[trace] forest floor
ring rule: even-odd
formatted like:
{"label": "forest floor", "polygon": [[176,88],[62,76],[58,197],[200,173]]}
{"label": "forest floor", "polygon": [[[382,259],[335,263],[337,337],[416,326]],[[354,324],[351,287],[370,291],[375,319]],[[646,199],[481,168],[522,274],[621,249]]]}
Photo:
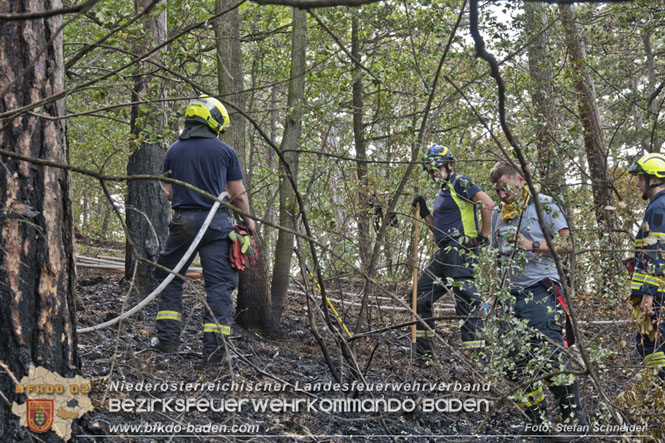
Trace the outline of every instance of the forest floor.
{"label": "forest floor", "polygon": [[[178,354],[162,354],[151,349],[150,340],[154,335],[155,301],[120,325],[79,336],[78,346],[83,376],[94,382],[91,396],[95,408],[75,431],[76,441],[318,441],[322,442],[365,441],[533,441],[519,434],[524,420],[513,402],[500,400],[507,387],[501,382],[487,383],[483,371],[461,350],[457,321],[439,322],[436,358],[426,363],[411,358],[409,326],[354,340],[354,355],[367,385],[353,385],[350,369],[323,320],[316,322],[334,367],[341,375],[342,381],[357,389],[349,391],[338,385],[309,326],[305,294],[292,291],[284,314],[282,334],[278,337],[265,337],[233,325],[231,339],[233,366],[208,367],[202,363],[201,301],[202,281],[196,278],[186,287],[182,334]],[[602,387],[612,402],[622,392],[632,388],[642,365],[632,349],[632,324],[621,322],[584,325],[585,342],[595,346],[602,342],[607,351],[600,376]],[[115,317],[135,303],[126,303],[128,286],[121,275],[79,267],[77,289],[78,328],[93,326]],[[612,425],[600,404],[600,394],[588,376],[580,379],[586,414],[599,425]],[[614,311],[584,300],[578,305],[580,321],[594,321],[630,318],[621,305]],[[410,320],[405,311],[371,309],[371,331]],[[583,441],[613,441],[619,437],[597,435],[626,433],[605,431]],[[555,424],[561,418],[549,393],[550,416]],[[438,302],[451,307],[452,299]],[[343,290],[354,293],[353,284]],[[333,289],[331,298],[340,298]]]}

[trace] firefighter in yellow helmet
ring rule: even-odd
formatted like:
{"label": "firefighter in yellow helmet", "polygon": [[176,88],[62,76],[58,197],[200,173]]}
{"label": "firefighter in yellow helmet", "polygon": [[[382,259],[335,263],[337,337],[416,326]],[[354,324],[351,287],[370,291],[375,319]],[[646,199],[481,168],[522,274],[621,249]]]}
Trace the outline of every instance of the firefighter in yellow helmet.
{"label": "firefighter in yellow helmet", "polygon": [[179,138],[181,140],[188,139],[193,137],[208,138],[215,138],[219,135],[224,133],[230,121],[228,113],[225,107],[220,101],[212,97],[203,96],[191,101],[188,106],[185,113],[185,128]]}
{"label": "firefighter in yellow helmet", "polygon": [[[179,138],[166,152],[162,171],[170,177],[190,184],[216,196],[226,190],[229,194],[231,203],[245,213],[250,212],[247,194],[242,180],[243,176],[236,153],[230,146],[217,138],[229,124],[228,112],[220,101],[212,97],[203,96],[189,102],[185,115],[185,127]],[[232,293],[238,282],[237,272],[232,268],[229,255],[231,246],[229,238],[232,229],[226,207],[220,206],[199,244],[197,251],[199,255],[204,275],[207,306],[203,311],[203,357],[207,364],[218,365],[229,360],[226,354],[225,338],[231,333],[230,324],[233,312],[233,300]],[[169,226],[169,234],[157,262],[167,269],[173,269],[189,247],[205,220],[215,201],[184,186],[165,184],[164,189],[175,213]],[[153,347],[163,353],[177,352],[183,314],[182,294],[184,281],[177,276],[159,295],[156,322],[157,336]],[[242,215],[245,229],[250,235],[256,231],[254,220]],[[158,266],[153,274],[160,280],[169,274]],[[185,274],[195,255],[194,253],[179,273]]]}
{"label": "firefighter in yellow helmet", "polygon": [[628,172],[638,177],[637,185],[644,199],[648,201],[643,220],[635,239],[635,266],[632,278],[630,299],[637,322],[636,347],[642,356],[645,365],[657,371],[660,378],[665,380],[665,308],[665,259],[663,255],[665,248],[665,156],[658,153],[651,153],[641,157],[630,166]]}

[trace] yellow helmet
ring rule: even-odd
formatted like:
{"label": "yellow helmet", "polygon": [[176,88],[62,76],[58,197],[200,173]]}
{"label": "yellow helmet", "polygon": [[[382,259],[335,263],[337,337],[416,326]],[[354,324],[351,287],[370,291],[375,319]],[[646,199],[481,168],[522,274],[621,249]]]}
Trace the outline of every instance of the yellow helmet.
{"label": "yellow helmet", "polygon": [[634,175],[648,175],[660,178],[665,178],[665,155],[657,153],[650,153],[643,156],[637,160],[629,167],[628,172]]}
{"label": "yellow helmet", "polygon": [[230,123],[228,112],[222,103],[215,98],[204,95],[191,101],[186,110],[185,116],[186,120],[194,120],[208,125],[214,133],[218,135],[224,132],[226,126]]}

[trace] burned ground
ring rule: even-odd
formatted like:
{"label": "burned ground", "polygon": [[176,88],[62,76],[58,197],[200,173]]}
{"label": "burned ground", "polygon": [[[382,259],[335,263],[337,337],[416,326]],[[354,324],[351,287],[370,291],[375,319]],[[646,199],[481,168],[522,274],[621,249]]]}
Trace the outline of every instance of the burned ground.
{"label": "burned ground", "polygon": [[[517,426],[524,421],[514,403],[500,400],[507,387],[495,382],[489,392],[464,392],[464,387],[476,387],[486,380],[482,372],[461,350],[456,320],[439,322],[438,330],[442,338],[438,343],[435,362],[425,363],[411,359],[409,328],[403,327],[354,341],[353,354],[370,390],[336,390],[335,381],[309,326],[305,296],[297,287],[291,294],[283,320],[283,334],[278,337],[264,337],[233,325],[231,339],[233,367],[204,367],[201,356],[202,281],[195,279],[187,286],[180,348],[178,354],[164,355],[150,349],[150,340],[154,333],[155,302],[120,325],[79,336],[79,351],[83,375],[93,381],[92,397],[96,410],[85,417],[77,431],[77,441],[86,441],[111,435],[113,441],[220,441],[231,440],[264,441],[349,441],[353,439],[379,441],[435,441],[464,440],[473,435],[480,441],[516,441]],[[641,368],[639,360],[632,351],[632,326],[628,323],[601,323],[584,325],[585,341],[596,348],[601,344],[610,354],[602,359],[601,384],[612,401],[622,392],[632,387],[634,378]],[[124,306],[129,287],[120,275],[98,270],[79,269],[78,290],[78,327],[92,326],[115,317],[130,306]],[[239,412],[190,411],[185,413],[161,409],[162,404],[189,398],[216,401],[234,399],[248,401]],[[440,409],[452,405],[441,400],[490,400],[489,412],[469,412],[423,411],[421,405],[438,400]],[[581,299],[579,318],[584,321],[626,319],[627,312],[619,305],[613,310]],[[317,322],[335,369],[340,371],[343,383],[353,383],[349,367],[335,343],[334,336],[321,320]],[[587,414],[601,423],[609,423],[599,404],[599,394],[587,376],[582,378],[582,393]],[[330,412],[330,408],[353,407],[345,399],[358,399],[369,405],[378,398],[398,404],[396,412]],[[408,321],[408,315],[402,311],[378,311],[375,306],[370,314],[371,324],[365,331]],[[167,389],[147,392],[128,391],[127,384],[140,382],[161,385]],[[216,390],[185,392],[186,383],[210,383]],[[111,401],[117,406],[123,400],[134,400],[135,406],[131,411],[111,411]],[[139,412],[135,408],[141,398],[151,401],[159,411]],[[430,385],[405,387],[404,383],[435,383],[448,389],[428,389]],[[275,411],[261,410],[260,401],[277,401]],[[229,426],[224,432],[210,432],[209,424]],[[142,425],[141,431],[115,428],[124,425]],[[555,422],[560,419],[550,400],[550,414]],[[236,390],[218,388],[232,382],[236,383]],[[413,412],[407,412],[412,401],[419,405]],[[298,401],[300,406],[288,408],[289,402]],[[353,286],[349,284],[344,293],[354,293]],[[181,425],[181,433],[167,426]],[[377,389],[378,383],[394,387]]]}

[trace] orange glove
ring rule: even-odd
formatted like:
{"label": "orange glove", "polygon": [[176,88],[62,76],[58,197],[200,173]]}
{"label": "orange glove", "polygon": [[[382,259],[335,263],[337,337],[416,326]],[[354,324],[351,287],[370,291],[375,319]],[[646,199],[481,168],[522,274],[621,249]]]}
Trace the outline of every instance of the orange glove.
{"label": "orange glove", "polygon": [[230,261],[232,268],[238,271],[244,271],[247,266],[255,264],[258,256],[258,251],[255,243],[244,226],[235,225],[233,230],[229,235],[229,237],[232,241],[230,252]]}

